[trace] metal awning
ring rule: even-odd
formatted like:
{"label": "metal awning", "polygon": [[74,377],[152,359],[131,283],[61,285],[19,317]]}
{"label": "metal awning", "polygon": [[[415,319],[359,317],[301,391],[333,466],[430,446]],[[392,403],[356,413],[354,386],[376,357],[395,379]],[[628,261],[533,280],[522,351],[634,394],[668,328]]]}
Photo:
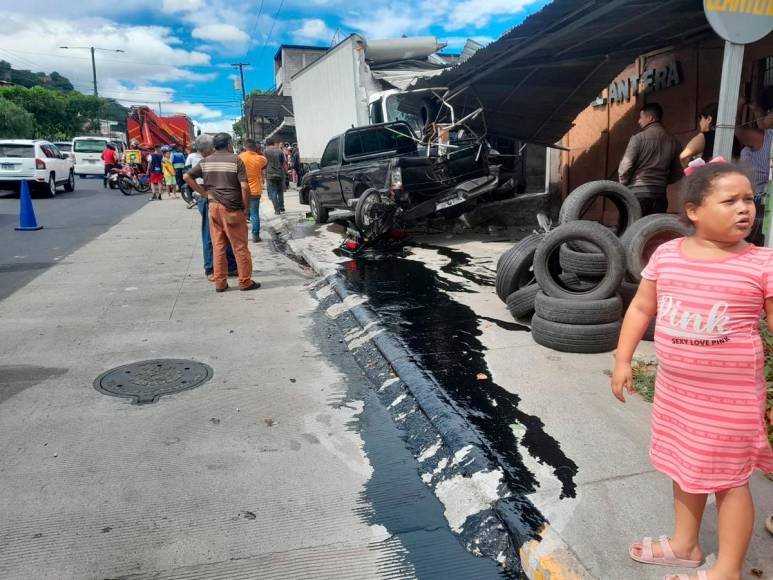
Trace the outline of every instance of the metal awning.
{"label": "metal awning", "polygon": [[702,0],[556,0],[486,47],[479,50],[466,61],[434,78],[419,81],[411,88],[446,87],[445,98],[452,99],[458,118],[466,115],[483,105],[488,133],[535,143],[550,145],[559,141],[572,126],[574,120],[620,72],[640,55],[658,49],[685,44],[713,34],[705,17]]}
{"label": "metal awning", "polygon": [[260,117],[280,119],[289,116],[293,116],[292,97],[273,94],[253,94],[248,97],[247,109],[249,117]]}

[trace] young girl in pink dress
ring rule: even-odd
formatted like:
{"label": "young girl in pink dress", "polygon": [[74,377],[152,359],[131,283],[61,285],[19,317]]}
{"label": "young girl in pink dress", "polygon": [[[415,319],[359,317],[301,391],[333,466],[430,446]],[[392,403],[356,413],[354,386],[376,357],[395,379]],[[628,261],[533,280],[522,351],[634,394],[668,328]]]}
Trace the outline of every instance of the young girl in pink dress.
{"label": "young girl in pink dress", "polygon": [[699,567],[705,557],[698,544],[699,530],[708,494],[715,493],[718,512],[719,552],[715,566],[692,577],[684,574],[666,575],[663,580],[742,580],[742,568],[754,524],[754,510],[748,482],[755,468],[773,472],[773,452],[768,442],[766,424],[773,421],[773,415],[765,419],[766,389],[763,346],[759,334],[759,316],[765,309],[769,328],[773,329],[773,250],[745,242],[755,219],[754,193],[748,177],[733,164],[713,163],[695,170],[684,182],[681,201],[682,218],[696,228],[693,236],[666,242],[656,250],[642,274],[643,279],[623,322],[611,384],[614,395],[624,402],[623,389],[632,392],[631,358],[652,317],[656,316],[655,346],[659,362],[652,416],[651,462],[674,481],[675,527],[671,537],[646,538],[630,547],[630,556],[638,562],[679,567]]}

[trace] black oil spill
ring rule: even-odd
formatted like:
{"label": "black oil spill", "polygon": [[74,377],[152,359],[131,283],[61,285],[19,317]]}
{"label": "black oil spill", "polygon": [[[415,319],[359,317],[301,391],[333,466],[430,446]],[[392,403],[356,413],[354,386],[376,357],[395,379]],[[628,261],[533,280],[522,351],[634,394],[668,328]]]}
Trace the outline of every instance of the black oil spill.
{"label": "black oil spill", "polygon": [[[342,272],[351,290],[368,297],[368,304],[379,316],[384,326],[401,340],[419,365],[433,376],[441,387],[485,440],[490,450],[505,469],[512,489],[523,496],[537,490],[538,482],[525,465],[516,444],[516,437],[532,456],[542,463],[550,466],[562,485],[561,497],[574,497],[576,492],[575,478],[577,465],[564,454],[558,442],[546,432],[542,420],[519,409],[520,397],[504,389],[493,381],[485,359],[485,348],[480,340],[479,317],[471,308],[452,299],[448,293],[472,291],[462,284],[448,280],[419,261],[405,258],[405,254],[393,253],[388,254],[368,253],[353,259]],[[444,271],[471,280],[462,267],[470,263],[470,258],[462,252],[442,248],[444,255],[453,259]],[[533,514],[522,514],[534,526],[540,526],[541,517],[535,509]],[[519,324],[512,330],[525,330]]]}
{"label": "black oil spill", "polygon": [[494,270],[486,269],[489,271],[481,272],[481,267],[475,268],[477,261],[464,252],[451,248],[428,244],[419,244],[418,247],[434,250],[440,255],[448,259],[448,263],[441,267],[441,271],[452,275],[461,277],[480,286],[495,286],[496,274]]}
{"label": "black oil spill", "polygon": [[[486,579],[521,579],[517,573],[503,569],[491,558],[481,558],[469,552],[447,526],[443,506],[419,477],[419,466],[409,448],[426,448],[437,436],[433,433],[413,429],[409,438],[399,430],[380,400],[376,389],[390,373],[390,367],[371,342],[353,350],[347,349],[344,339],[346,333],[360,329],[359,324],[349,312],[333,320],[323,314],[326,308],[338,300],[332,296],[322,303],[312,326],[313,339],[326,359],[337,366],[348,391],[332,395],[329,402],[334,408],[349,407],[354,401],[362,401],[362,409],[353,419],[348,427],[360,435],[372,472],[360,493],[356,515],[375,530],[382,526],[390,538],[372,541],[368,549],[378,551],[379,577],[453,580]],[[309,443],[319,443],[316,437],[310,436]],[[416,418],[424,416],[416,412]]]}

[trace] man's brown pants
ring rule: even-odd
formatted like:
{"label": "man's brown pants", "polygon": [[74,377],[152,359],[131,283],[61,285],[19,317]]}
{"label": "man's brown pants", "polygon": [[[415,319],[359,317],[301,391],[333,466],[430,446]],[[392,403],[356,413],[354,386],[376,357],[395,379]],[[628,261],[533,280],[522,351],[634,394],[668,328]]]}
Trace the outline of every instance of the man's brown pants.
{"label": "man's brown pants", "polygon": [[227,268],[226,249],[229,242],[232,248],[237,264],[240,288],[248,288],[252,283],[252,261],[250,252],[248,248],[248,233],[245,215],[243,210],[228,210],[222,204],[215,202],[209,202],[209,221],[213,250],[213,267],[216,289],[222,289],[227,287]]}

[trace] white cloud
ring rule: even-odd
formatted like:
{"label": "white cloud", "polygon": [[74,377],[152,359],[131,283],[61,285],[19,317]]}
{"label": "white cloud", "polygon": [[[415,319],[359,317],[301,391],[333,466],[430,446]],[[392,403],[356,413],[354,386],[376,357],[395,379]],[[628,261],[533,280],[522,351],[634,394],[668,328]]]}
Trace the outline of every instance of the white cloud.
{"label": "white cloud", "polygon": [[303,20],[301,27],[296,30],[292,33],[295,41],[300,43],[311,42],[319,42],[330,43],[334,33],[326,24],[324,20],[316,18]]}
{"label": "white cloud", "polygon": [[522,12],[525,7],[536,2],[536,0],[468,0],[461,2],[455,3],[447,17],[447,21],[442,26],[449,31],[473,28],[479,29],[488,25],[493,17],[502,17],[511,16]]}
{"label": "white cloud", "polygon": [[233,124],[236,119],[222,119],[222,120],[198,123],[199,127],[203,133],[215,133],[222,132],[233,133]]}
{"label": "white cloud", "polygon": [[217,24],[209,24],[195,27],[191,34],[194,38],[222,43],[244,43],[249,39],[248,35],[234,25],[221,23]]}
{"label": "white cloud", "polygon": [[200,10],[204,4],[203,0],[163,0],[162,5],[162,10],[167,13],[173,13]]}
{"label": "white cloud", "polygon": [[198,119],[220,119],[223,115],[222,111],[212,109],[203,104],[187,102],[183,102],[161,103],[165,112],[183,113]]}

